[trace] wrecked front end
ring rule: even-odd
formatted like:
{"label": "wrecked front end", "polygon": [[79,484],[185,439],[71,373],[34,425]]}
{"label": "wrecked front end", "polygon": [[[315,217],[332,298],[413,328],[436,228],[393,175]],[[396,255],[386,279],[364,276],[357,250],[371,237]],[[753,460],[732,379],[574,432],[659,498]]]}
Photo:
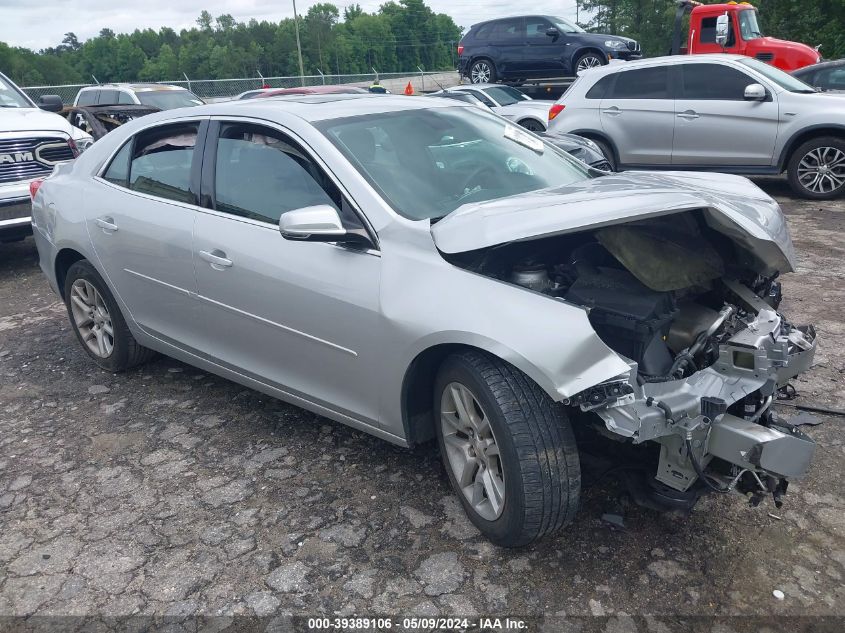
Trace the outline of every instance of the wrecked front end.
{"label": "wrecked front end", "polygon": [[[632,190],[627,201],[620,199],[618,190],[608,198],[620,211],[608,212],[601,195],[593,201],[600,221],[524,237],[517,241],[446,255],[455,264],[584,309],[597,336],[629,365],[627,372],[561,398],[613,445],[625,445],[615,463],[628,472],[635,499],[658,509],[689,510],[703,493],[735,491],[750,494],[754,504],[769,494],[778,506],[790,480],[807,474],[816,445],[804,432],[774,414],[772,404],[788,381],[811,366],[817,343],[813,326],[792,324],[779,310],[781,298],[780,273],[792,270],[792,248],[779,207],[755,187],[759,199],[749,199],[735,179],[726,181],[740,189],[733,196],[699,195],[700,208],[655,209],[653,196],[643,205],[643,186]],[[486,228],[496,232],[489,219],[496,214],[486,210]],[[641,458],[636,467],[626,468],[634,454]],[[567,204],[558,199],[556,206],[563,214]]]}

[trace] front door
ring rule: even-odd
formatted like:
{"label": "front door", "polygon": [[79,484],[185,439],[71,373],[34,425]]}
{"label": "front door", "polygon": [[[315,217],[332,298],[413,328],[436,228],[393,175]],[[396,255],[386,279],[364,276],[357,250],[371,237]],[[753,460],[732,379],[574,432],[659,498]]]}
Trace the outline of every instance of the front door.
{"label": "front door", "polygon": [[668,166],[671,162],[673,131],[675,120],[675,109],[669,85],[669,69],[666,65],[617,72],[601,104],[601,123],[603,129],[616,146],[621,165],[637,166],[642,165]]}
{"label": "front door", "polygon": [[681,71],[679,91],[675,103],[675,122],[672,165],[747,166],[772,166],[774,147],[778,132],[779,118],[777,96],[769,92],[767,101],[745,101],[744,96],[745,87],[760,81],[739,70],[723,64],[713,63],[686,63],[676,67]]}
{"label": "front door", "polygon": [[157,337],[189,347],[196,343],[196,290],[192,258],[192,236],[197,207],[197,192],[192,182],[193,167],[200,163],[201,144],[196,141],[205,131],[205,123],[191,121],[159,126],[142,132],[131,138],[116,155],[102,177],[95,179],[93,192],[86,201],[93,213],[88,216],[87,227],[96,253],[113,289],[126,306],[132,317],[144,330]]}
{"label": "front door", "polygon": [[525,17],[526,41],[523,66],[526,72],[526,77],[555,77],[564,75],[563,53],[567,36],[560,32],[555,36],[550,36],[546,33],[554,27],[549,20],[541,17]]}
{"label": "front door", "polygon": [[249,123],[214,123],[204,161],[215,167],[204,172],[203,191],[209,191],[209,209],[198,214],[195,230],[195,269],[202,312],[201,324],[206,337],[206,354],[214,360],[293,395],[339,411],[373,426],[377,425],[378,381],[373,370],[379,353],[375,340],[378,325],[381,258],[376,251],[323,243],[288,241],[281,237],[277,222],[284,211],[322,204],[336,207],[348,226],[360,221],[338,188],[301,145],[277,129]]}

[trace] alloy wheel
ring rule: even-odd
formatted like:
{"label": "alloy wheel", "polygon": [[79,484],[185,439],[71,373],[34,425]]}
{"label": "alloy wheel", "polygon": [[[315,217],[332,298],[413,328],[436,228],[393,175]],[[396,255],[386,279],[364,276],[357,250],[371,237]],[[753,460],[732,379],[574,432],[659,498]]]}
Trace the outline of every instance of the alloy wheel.
{"label": "alloy wheel", "polygon": [[114,331],[110,313],[102,296],[93,284],[84,279],[77,279],[72,285],[70,297],[71,311],[75,325],[83,341],[92,354],[100,358],[108,358],[114,350]]}
{"label": "alloy wheel", "polygon": [[818,194],[830,194],[845,185],[845,152],[835,147],[824,146],[812,149],[803,156],[798,166],[797,175],[799,183],[808,191]]}
{"label": "alloy wheel", "polygon": [[462,493],[478,515],[488,521],[493,521],[502,514],[505,500],[505,481],[499,449],[488,418],[474,394],[464,384],[453,382],[447,385],[441,396],[441,427],[448,463]]}
{"label": "alloy wheel", "polygon": [[594,55],[586,55],[579,60],[576,69],[577,72],[592,68],[597,67],[602,65],[602,60],[598,57]]}
{"label": "alloy wheel", "polygon": [[487,62],[480,61],[482,62],[477,62],[472,66],[471,73],[471,82],[475,84],[489,83],[491,78],[491,69]]}

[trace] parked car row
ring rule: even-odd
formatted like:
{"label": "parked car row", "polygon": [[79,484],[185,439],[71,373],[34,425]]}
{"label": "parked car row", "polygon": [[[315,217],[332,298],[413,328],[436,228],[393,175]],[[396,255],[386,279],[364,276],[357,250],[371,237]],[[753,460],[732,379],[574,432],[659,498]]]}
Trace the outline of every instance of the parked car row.
{"label": "parked car row", "polygon": [[519,547],[560,529],[575,517],[581,488],[579,448],[590,447],[631,468],[624,475],[637,501],[658,509],[689,510],[704,493],[735,491],[781,503],[789,481],[808,472],[816,444],[770,411],[776,390],[811,365],[817,344],[814,327],[795,325],[780,313],[780,275],[795,268],[795,253],[778,204],[744,178],[717,174],[602,173],[569,158],[535,134],[487,109],[453,99],[361,94],[322,94],[240,100],[151,114],[123,125],[32,187],[32,221],[41,269],[67,307],[68,320],[84,352],[105,371],[124,371],[162,353],[405,447],[436,438],[450,483],[471,521],[494,543]]}

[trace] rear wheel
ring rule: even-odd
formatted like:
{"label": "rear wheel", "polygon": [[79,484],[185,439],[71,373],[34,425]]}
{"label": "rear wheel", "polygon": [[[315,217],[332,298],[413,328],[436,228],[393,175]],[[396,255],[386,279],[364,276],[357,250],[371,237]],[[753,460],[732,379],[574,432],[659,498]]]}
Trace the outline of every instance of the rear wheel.
{"label": "rear wheel", "polygon": [[147,361],[154,355],[153,351],[139,345],[130,332],[115,300],[96,269],[87,260],[79,260],[69,268],[64,285],[64,295],[70,321],[77,338],[85,351],[101,368],[111,372],[120,372]]}
{"label": "rear wheel", "polygon": [[519,125],[528,130],[534,132],[546,132],[546,127],[542,123],[534,119],[524,119],[519,121]]}
{"label": "rear wheel", "polygon": [[450,481],[469,518],[487,538],[496,544],[508,547],[523,546],[545,535],[553,533],[572,520],[577,509],[580,492],[580,469],[577,448],[569,422],[562,408],[523,373],[500,360],[479,352],[469,351],[448,358],[440,368],[435,384],[434,405],[439,416],[436,425],[441,455]]}
{"label": "rear wheel", "polygon": [[475,84],[494,83],[497,78],[497,74],[494,63],[489,60],[485,59],[481,59],[474,61],[470,68],[470,79],[471,83]]}
{"label": "rear wheel", "polygon": [[607,62],[601,54],[594,52],[586,52],[577,59],[574,65],[576,74],[579,72],[600,66],[605,65]]}
{"label": "rear wheel", "polygon": [[803,197],[813,199],[831,199],[845,193],[845,140],[835,137],[821,137],[804,142],[792,155],[787,167],[787,174],[790,185],[794,192]]}
{"label": "rear wheel", "polygon": [[606,159],[611,171],[617,171],[617,164],[614,153],[611,146],[605,140],[594,138],[590,138],[599,148]]}

